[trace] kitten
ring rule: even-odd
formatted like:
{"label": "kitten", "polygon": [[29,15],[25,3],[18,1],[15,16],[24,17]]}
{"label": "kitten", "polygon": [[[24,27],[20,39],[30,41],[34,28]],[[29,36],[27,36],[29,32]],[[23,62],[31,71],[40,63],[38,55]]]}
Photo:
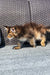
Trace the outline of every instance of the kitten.
{"label": "kitten", "polygon": [[41,40],[40,44],[42,45],[40,46],[45,46],[46,38],[45,34],[47,33],[45,32],[50,32],[50,26],[45,26],[41,24],[38,25],[38,24],[31,22],[32,23],[28,23],[20,26],[17,25],[13,26],[5,26],[5,28],[7,32],[8,33],[7,38],[10,40],[16,37],[18,41],[18,45],[17,43],[18,46],[12,48],[14,49],[18,49],[22,48],[22,46],[25,41],[29,42],[32,47],[36,47],[36,40]]}

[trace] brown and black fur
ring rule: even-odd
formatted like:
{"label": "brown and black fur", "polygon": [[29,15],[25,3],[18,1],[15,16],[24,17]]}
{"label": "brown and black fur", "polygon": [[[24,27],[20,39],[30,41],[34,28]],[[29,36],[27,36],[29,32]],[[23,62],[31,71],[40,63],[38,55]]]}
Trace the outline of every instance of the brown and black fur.
{"label": "brown and black fur", "polygon": [[[18,41],[18,46],[14,47],[14,49],[20,49],[25,41],[28,41],[29,42],[31,46],[35,47],[36,45],[36,40],[41,40],[40,44],[42,45],[40,46],[45,46],[46,38],[45,34],[47,33],[45,32],[50,32],[50,26],[47,26],[40,24],[39,25],[35,23],[31,22],[32,23],[28,23],[20,26],[16,25],[11,27],[7,26],[5,26],[6,29],[8,33],[7,38],[10,39],[11,39],[16,37],[19,42]],[[22,45],[21,43],[22,41]]]}

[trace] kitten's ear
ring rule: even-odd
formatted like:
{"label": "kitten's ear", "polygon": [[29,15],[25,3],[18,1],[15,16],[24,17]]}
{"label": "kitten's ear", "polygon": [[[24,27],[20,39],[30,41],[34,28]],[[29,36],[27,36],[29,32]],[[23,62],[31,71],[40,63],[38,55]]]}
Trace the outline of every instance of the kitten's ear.
{"label": "kitten's ear", "polygon": [[9,27],[8,26],[4,26],[5,30],[8,31],[9,29]]}

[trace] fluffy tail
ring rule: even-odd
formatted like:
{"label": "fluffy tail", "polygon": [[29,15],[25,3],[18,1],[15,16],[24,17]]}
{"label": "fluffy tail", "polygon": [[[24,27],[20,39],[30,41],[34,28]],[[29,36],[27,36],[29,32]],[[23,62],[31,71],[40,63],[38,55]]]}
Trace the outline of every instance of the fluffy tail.
{"label": "fluffy tail", "polygon": [[46,34],[46,32],[50,32],[50,26],[47,26],[41,25],[41,32],[44,34]]}
{"label": "fluffy tail", "polygon": [[50,32],[50,26],[46,26],[45,28],[47,32]]}

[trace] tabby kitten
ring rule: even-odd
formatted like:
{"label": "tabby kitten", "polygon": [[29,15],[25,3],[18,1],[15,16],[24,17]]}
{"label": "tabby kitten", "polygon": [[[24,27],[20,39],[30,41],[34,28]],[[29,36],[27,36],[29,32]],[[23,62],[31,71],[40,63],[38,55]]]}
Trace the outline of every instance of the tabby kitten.
{"label": "tabby kitten", "polygon": [[25,41],[29,42],[32,47],[36,47],[36,40],[41,40],[41,43],[40,41],[41,46],[45,46],[46,38],[45,34],[47,33],[45,32],[50,32],[50,26],[45,26],[41,24],[38,25],[38,24],[31,22],[32,23],[28,23],[20,26],[19,25],[11,26],[4,26],[8,34],[7,33],[7,38],[10,40],[16,37],[18,41],[18,45],[17,43],[18,46],[13,47],[13,49],[18,49],[22,48],[22,46]]}

